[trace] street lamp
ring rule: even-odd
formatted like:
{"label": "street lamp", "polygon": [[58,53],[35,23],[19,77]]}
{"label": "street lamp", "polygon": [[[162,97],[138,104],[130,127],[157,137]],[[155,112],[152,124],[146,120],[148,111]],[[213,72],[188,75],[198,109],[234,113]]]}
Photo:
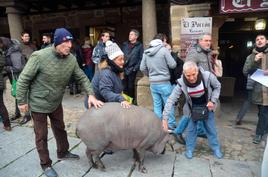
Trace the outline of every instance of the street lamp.
{"label": "street lamp", "polygon": [[266,26],[266,22],[265,19],[259,19],[255,21],[255,29],[258,30],[265,30]]}

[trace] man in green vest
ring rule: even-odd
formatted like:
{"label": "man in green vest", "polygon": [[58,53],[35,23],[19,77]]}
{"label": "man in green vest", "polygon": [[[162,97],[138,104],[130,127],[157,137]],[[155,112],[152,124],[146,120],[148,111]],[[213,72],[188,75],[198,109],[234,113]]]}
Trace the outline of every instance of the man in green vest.
{"label": "man in green vest", "polygon": [[69,152],[69,145],[63,119],[63,114],[62,101],[65,89],[72,75],[81,84],[89,96],[88,101],[89,106],[94,105],[95,109],[101,107],[104,103],[94,98],[90,82],[85,74],[79,67],[75,57],[70,52],[73,37],[70,32],[63,28],[59,28],[55,30],[54,39],[54,45],[45,49],[37,51],[32,54],[20,76],[17,85],[17,98],[20,111],[24,112],[31,111],[34,124],[35,140],[40,159],[40,163],[45,175],[49,177],[56,177],[58,176],[56,172],[51,166],[52,162],[49,156],[47,145],[47,135],[48,131],[47,126],[47,115],[50,119],[51,125],[57,144],[57,155],[60,160],[69,159],[79,159],[79,156]]}

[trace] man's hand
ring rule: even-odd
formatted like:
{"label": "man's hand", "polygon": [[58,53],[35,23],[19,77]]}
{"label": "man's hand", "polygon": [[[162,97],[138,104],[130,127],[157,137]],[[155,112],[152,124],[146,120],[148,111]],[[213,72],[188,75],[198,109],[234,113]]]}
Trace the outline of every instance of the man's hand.
{"label": "man's hand", "polygon": [[169,132],[168,129],[168,123],[167,119],[164,119],[163,117],[162,124],[163,129],[165,132]]}
{"label": "man's hand", "polygon": [[211,111],[214,109],[214,103],[210,101],[207,103],[208,110]]}
{"label": "man's hand", "polygon": [[262,59],[263,57],[263,53],[262,52],[255,55],[255,61],[258,61]]}
{"label": "man's hand", "polygon": [[105,104],[101,101],[96,99],[95,96],[91,95],[89,95],[88,98],[88,108],[91,108],[92,103],[93,104],[95,108],[99,108],[103,106]]}
{"label": "man's hand", "polygon": [[123,101],[120,103],[123,108],[130,108],[130,103],[126,101]]}
{"label": "man's hand", "polygon": [[24,113],[28,112],[28,104],[24,104],[22,105],[18,105],[18,107],[20,111],[20,112]]}

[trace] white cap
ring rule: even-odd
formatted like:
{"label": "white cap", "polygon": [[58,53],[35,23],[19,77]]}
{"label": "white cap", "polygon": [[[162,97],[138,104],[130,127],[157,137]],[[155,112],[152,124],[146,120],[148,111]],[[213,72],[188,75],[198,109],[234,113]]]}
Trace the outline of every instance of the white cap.
{"label": "white cap", "polygon": [[107,54],[109,59],[112,60],[113,60],[117,57],[121,55],[124,55],[122,51],[117,44],[112,42],[113,41],[108,40],[110,41],[108,41],[104,44],[106,45],[105,50]]}

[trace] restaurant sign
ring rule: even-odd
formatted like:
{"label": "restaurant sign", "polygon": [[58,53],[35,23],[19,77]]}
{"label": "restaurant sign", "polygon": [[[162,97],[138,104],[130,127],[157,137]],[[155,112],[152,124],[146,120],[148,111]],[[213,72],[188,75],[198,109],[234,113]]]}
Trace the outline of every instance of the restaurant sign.
{"label": "restaurant sign", "polygon": [[224,14],[233,13],[250,12],[264,11],[268,11],[268,0],[221,0],[221,2],[220,13]]}
{"label": "restaurant sign", "polygon": [[211,34],[212,32],[212,17],[195,17],[193,18],[182,18],[181,20],[181,24],[180,43],[180,48],[181,48],[180,53],[180,57],[183,61],[185,59],[191,47],[192,47],[197,43],[197,39],[203,34]]}

